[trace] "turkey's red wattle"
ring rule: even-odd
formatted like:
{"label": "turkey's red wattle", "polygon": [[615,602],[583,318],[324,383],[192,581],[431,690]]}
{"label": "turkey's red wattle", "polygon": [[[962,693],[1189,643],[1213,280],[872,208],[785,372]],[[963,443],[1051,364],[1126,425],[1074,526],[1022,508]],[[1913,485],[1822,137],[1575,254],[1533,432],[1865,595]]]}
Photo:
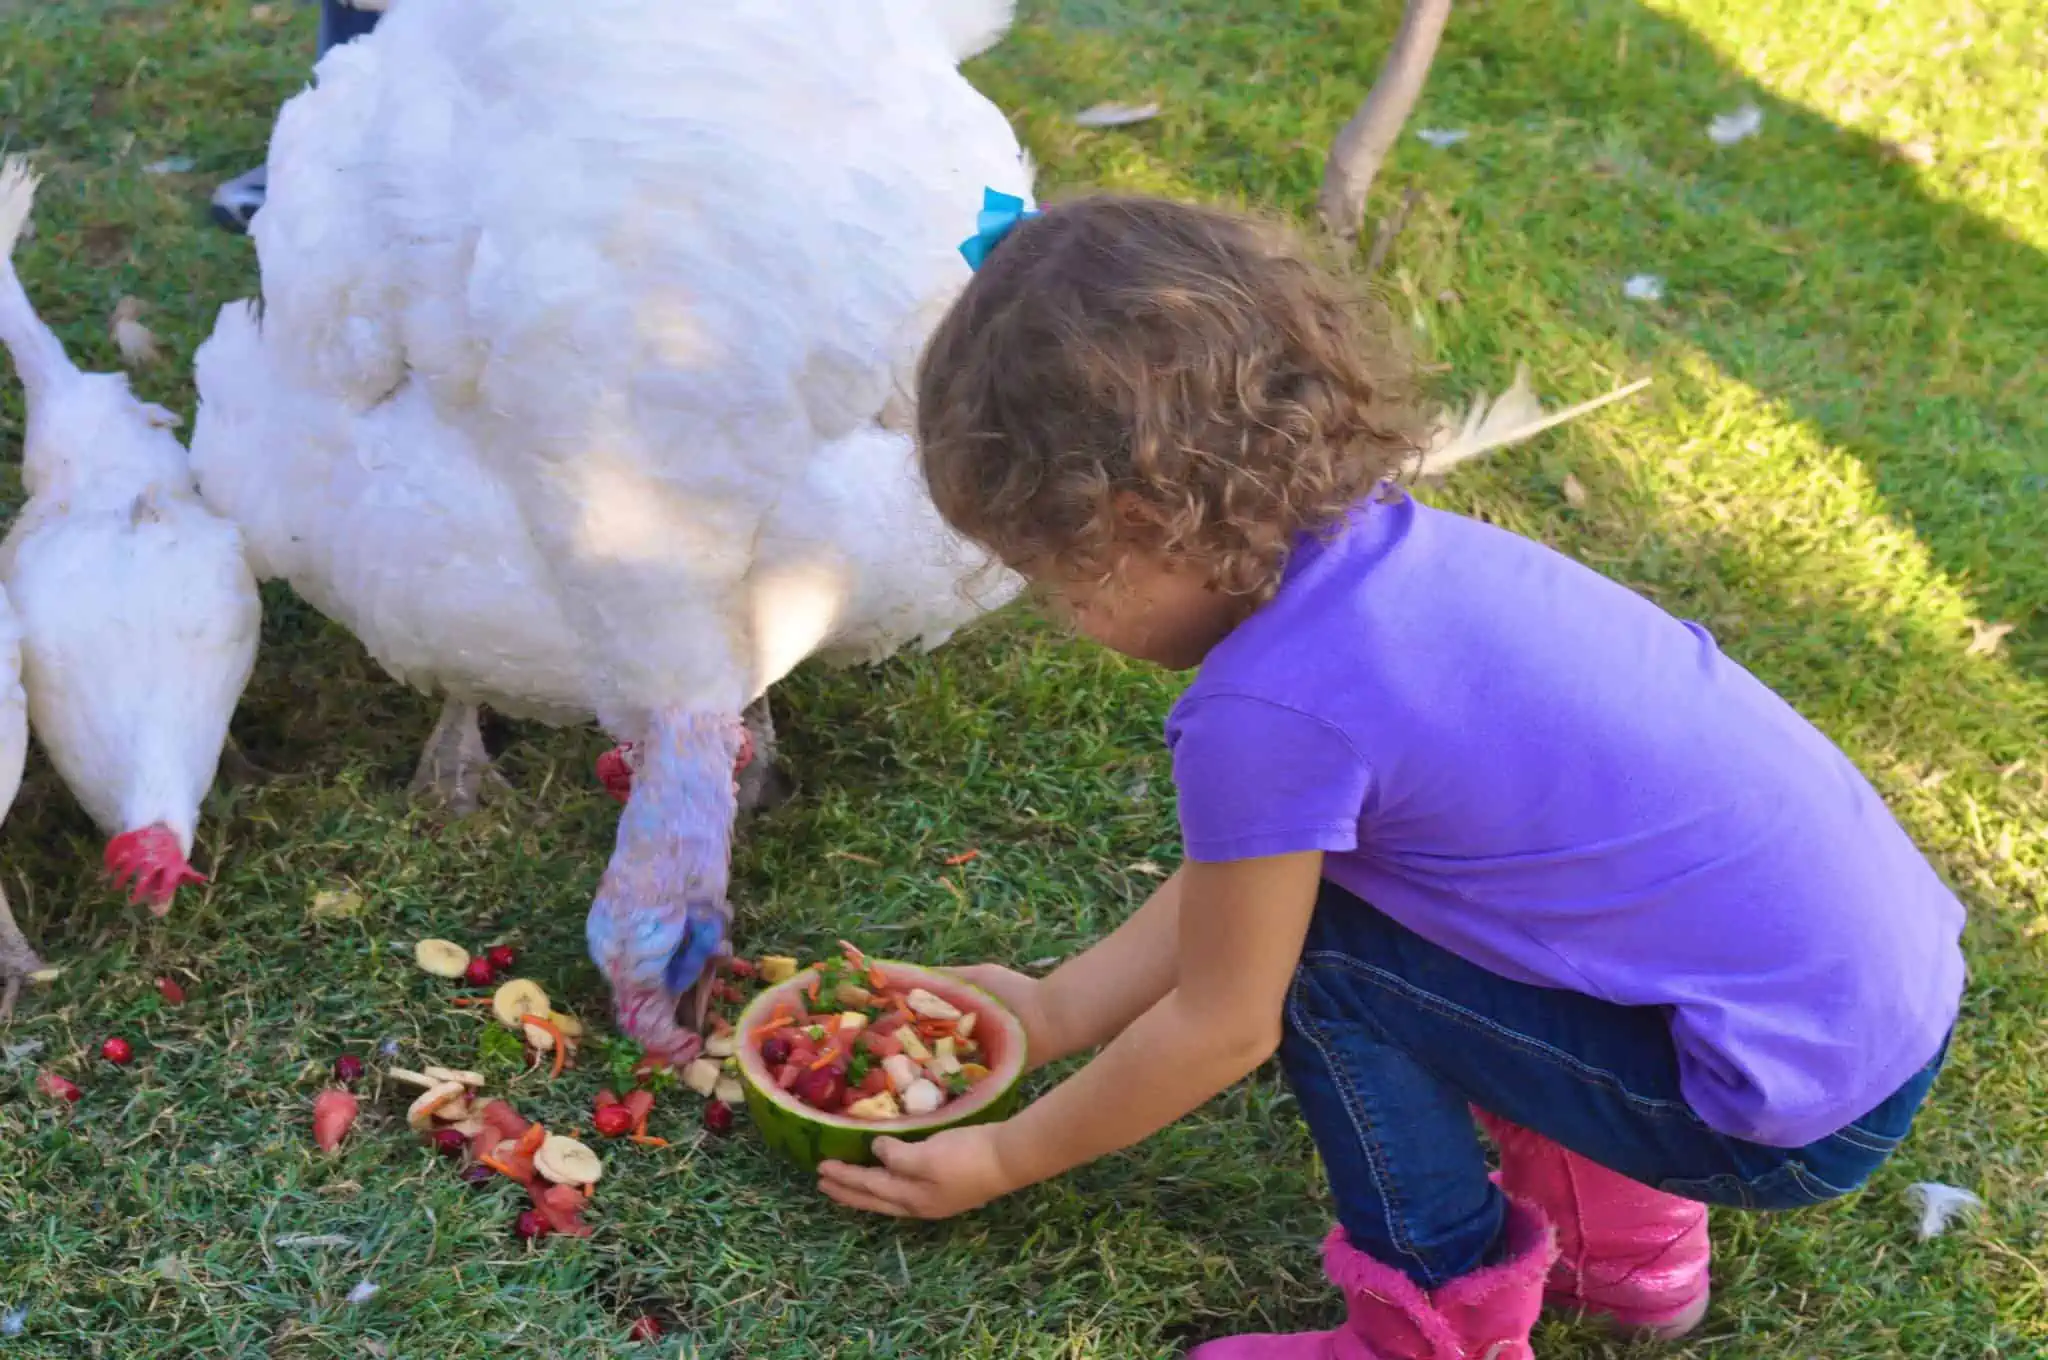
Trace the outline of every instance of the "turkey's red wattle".
{"label": "turkey's red wattle", "polygon": [[[634,750],[634,743],[623,743],[598,757],[595,767],[597,778],[609,795],[622,805],[629,800],[633,785],[633,772],[631,757]],[[734,763],[735,777],[750,764],[754,756],[754,742],[751,733],[742,726],[739,752]]]}
{"label": "turkey's red wattle", "polygon": [[110,840],[105,850],[104,865],[117,887],[128,889],[131,902],[146,904],[158,917],[166,914],[179,887],[208,881],[191,867],[184,857],[177,835],[162,823],[124,833]]}

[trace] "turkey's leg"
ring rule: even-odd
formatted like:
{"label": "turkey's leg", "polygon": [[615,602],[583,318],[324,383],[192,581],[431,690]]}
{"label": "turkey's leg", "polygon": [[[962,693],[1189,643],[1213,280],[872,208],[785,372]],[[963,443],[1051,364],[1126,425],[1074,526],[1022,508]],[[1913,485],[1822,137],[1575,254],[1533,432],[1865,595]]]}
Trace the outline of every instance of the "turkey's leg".
{"label": "turkey's leg", "polygon": [[459,817],[473,813],[482,805],[485,786],[497,778],[482,737],[479,707],[450,698],[444,704],[441,715],[424,748],[410,790],[417,799],[438,804]]}
{"label": "turkey's leg", "polygon": [[0,1024],[9,1020],[23,983],[45,969],[45,965],[14,923],[4,890],[0,888]]}
{"label": "turkey's leg", "polygon": [[737,804],[741,812],[769,810],[787,801],[794,793],[789,780],[776,765],[776,736],[768,697],[765,693],[741,713],[742,724],[751,740],[752,758],[737,778],[738,789]]}

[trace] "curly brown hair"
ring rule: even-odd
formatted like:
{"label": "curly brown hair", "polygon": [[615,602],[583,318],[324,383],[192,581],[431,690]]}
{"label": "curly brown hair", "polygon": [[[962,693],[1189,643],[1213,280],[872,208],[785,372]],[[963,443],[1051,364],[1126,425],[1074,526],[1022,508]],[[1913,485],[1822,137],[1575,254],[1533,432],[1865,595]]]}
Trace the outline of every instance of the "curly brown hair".
{"label": "curly brown hair", "polygon": [[1199,559],[1223,591],[1262,598],[1277,587],[1289,549],[1301,533],[1329,527],[1412,457],[1420,447],[1408,373],[1381,314],[1314,265],[1286,229],[1220,210],[1151,198],[1102,196],[1057,205],[1019,224],[993,251],[932,335],[917,374],[917,424],[925,477],[937,508],[956,529],[1029,577],[1107,580],[1131,548]]}

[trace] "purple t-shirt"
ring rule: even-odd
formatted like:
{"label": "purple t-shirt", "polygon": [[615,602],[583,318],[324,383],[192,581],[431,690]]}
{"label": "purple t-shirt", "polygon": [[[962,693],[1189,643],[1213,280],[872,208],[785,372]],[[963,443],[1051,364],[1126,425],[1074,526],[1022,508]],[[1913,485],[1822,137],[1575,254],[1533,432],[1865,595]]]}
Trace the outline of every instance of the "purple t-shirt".
{"label": "purple t-shirt", "polygon": [[1167,722],[1187,857],[1202,862],[1323,850],[1326,877],[1432,942],[1504,977],[1631,1005],[1669,1007],[1686,1099],[1716,1129],[1764,1145],[1800,1147],[1863,1117],[1935,1056],[1960,1007],[1963,910],[1848,758],[1692,624],[1532,540],[1404,498],[1359,507],[1336,538],[1303,544],[1275,597],[1215,647]]}

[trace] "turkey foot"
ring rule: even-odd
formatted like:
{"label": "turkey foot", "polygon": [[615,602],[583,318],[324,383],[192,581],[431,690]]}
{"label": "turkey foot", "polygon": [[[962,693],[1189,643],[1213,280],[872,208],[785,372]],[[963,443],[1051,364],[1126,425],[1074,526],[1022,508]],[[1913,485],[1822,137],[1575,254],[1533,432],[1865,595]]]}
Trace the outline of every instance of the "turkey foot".
{"label": "turkey foot", "polygon": [[409,790],[419,800],[436,804],[458,817],[472,814],[483,805],[485,789],[503,782],[493,766],[483,740],[479,707],[449,698],[425,746]]}
{"label": "turkey foot", "polygon": [[776,762],[777,740],[768,697],[764,694],[742,713],[742,726],[748,742],[737,768],[737,804],[741,813],[767,811],[786,803],[793,793],[793,785]]}
{"label": "turkey foot", "polygon": [[35,979],[46,973],[46,966],[14,923],[4,890],[0,888],[0,1024],[11,1018],[16,1000],[24,982]]}

